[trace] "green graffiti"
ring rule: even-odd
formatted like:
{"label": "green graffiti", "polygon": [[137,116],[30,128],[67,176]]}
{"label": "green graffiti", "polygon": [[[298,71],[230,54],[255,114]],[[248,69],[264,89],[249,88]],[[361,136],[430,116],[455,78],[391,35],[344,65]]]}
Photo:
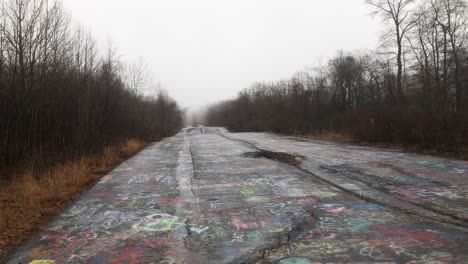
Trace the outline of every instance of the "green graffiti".
{"label": "green graffiti", "polygon": [[160,214],[156,215],[153,215],[151,219],[153,221],[149,222],[140,223],[133,225],[134,230],[135,229],[142,230],[153,232],[159,232],[168,231],[173,229],[173,226],[177,224],[177,217],[175,216],[170,215],[166,214]]}
{"label": "green graffiti", "polygon": [[249,187],[245,187],[247,188],[242,188],[240,191],[240,193],[246,196],[249,195],[254,195],[256,192],[255,188]]}
{"label": "green graffiti", "polygon": [[312,263],[308,258],[296,257],[293,257],[289,258],[283,259],[278,262],[278,264],[312,264]]}

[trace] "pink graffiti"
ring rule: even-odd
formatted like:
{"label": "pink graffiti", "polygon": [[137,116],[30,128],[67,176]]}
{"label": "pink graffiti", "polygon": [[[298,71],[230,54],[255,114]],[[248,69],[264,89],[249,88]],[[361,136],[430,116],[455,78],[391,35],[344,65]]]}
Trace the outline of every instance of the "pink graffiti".
{"label": "pink graffiti", "polygon": [[336,238],[338,236],[334,233],[331,233],[329,236],[321,238],[321,240],[332,240]]}
{"label": "pink graffiti", "polygon": [[298,203],[302,205],[307,204],[314,204],[316,203],[316,199],[309,197],[307,198],[302,198],[297,200]]}
{"label": "pink graffiti", "polygon": [[180,205],[182,204],[182,202],[180,198],[171,199],[167,198],[163,198],[159,199],[159,202],[163,204]]}
{"label": "pink graffiti", "polygon": [[438,234],[430,232],[418,231],[417,232],[411,233],[409,236],[409,238],[421,241],[427,241],[436,240],[439,236]]}
{"label": "pink graffiti", "polygon": [[411,233],[408,230],[400,227],[394,227],[380,226],[375,227],[384,235],[387,236],[407,236]]}
{"label": "pink graffiti", "polygon": [[260,222],[254,221],[250,222],[246,222],[240,219],[236,218],[235,217],[232,221],[233,226],[235,227],[237,231],[240,231],[242,229],[251,229],[264,228],[268,225],[263,221],[258,221]]}

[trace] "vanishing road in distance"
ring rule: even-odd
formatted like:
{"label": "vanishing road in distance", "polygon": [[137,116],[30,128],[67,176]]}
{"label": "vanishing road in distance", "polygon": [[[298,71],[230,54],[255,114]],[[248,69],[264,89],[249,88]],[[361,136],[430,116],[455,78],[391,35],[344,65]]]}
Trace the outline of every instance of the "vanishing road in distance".
{"label": "vanishing road in distance", "polygon": [[265,133],[230,133],[221,128],[188,128],[173,137],[151,145],[107,175],[80,199],[21,247],[8,259],[7,263],[202,263],[409,263],[468,263],[468,162],[366,147],[343,145],[331,142],[281,136]]}

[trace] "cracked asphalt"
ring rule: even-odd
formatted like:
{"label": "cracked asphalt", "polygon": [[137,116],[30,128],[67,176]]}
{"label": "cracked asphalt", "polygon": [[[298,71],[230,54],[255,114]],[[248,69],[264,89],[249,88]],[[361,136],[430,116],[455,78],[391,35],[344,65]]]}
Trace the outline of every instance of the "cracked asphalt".
{"label": "cracked asphalt", "polygon": [[[110,173],[72,205],[21,247],[8,259],[7,263],[233,263],[431,263],[468,263],[468,162],[380,149],[339,144],[331,142],[281,136],[265,133],[230,133],[221,128],[189,128],[172,137],[148,147]],[[261,151],[288,153],[297,157],[298,162],[293,164],[249,154]]]}

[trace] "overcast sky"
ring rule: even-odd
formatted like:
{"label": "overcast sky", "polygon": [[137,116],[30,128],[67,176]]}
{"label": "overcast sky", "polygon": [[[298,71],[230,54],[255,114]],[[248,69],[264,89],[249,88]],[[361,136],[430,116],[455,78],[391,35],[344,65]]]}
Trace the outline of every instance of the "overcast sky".
{"label": "overcast sky", "polygon": [[218,100],[232,98],[242,89],[257,81],[270,81],[288,78],[297,71],[307,66],[313,66],[335,54],[340,50],[358,50],[373,49],[377,46],[379,25],[379,20],[368,16],[369,10],[362,0],[106,0],[64,0],[64,4],[81,24],[90,29],[101,46],[105,45],[110,38],[124,61],[135,61],[141,56],[150,67],[155,80],[161,82],[166,90],[184,107],[198,107]]}

